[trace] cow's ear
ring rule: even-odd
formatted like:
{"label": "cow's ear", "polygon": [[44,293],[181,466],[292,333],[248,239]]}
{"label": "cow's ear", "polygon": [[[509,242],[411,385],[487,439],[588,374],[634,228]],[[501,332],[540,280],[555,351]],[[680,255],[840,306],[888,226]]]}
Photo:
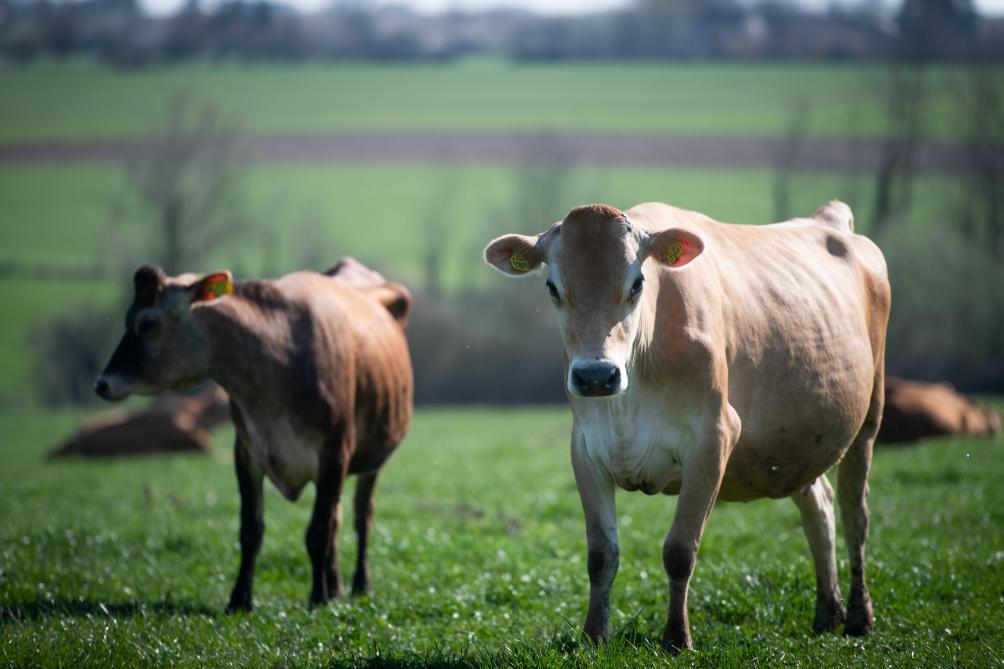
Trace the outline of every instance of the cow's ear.
{"label": "cow's ear", "polygon": [[135,296],[138,302],[145,302],[152,299],[163,292],[166,280],[166,274],[159,266],[153,265],[143,265],[135,271],[133,279]]}
{"label": "cow's ear", "polygon": [[537,270],[545,260],[542,252],[538,245],[538,238],[515,234],[510,234],[495,239],[487,246],[484,252],[484,258],[487,263],[505,274],[513,276],[522,276]]}
{"label": "cow's ear", "polygon": [[210,302],[233,293],[233,281],[230,271],[224,270],[209,274],[202,278],[192,285],[190,294],[192,303],[201,303]]}
{"label": "cow's ear", "polygon": [[671,228],[654,234],[648,240],[648,256],[669,267],[679,268],[688,264],[701,254],[705,248],[703,240],[699,236],[680,228]]}

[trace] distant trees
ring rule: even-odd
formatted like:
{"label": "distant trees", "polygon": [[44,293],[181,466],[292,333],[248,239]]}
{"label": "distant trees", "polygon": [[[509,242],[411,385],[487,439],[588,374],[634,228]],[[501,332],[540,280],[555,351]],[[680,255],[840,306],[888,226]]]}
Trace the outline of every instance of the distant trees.
{"label": "distant trees", "polygon": [[423,14],[402,7],[338,1],[325,10],[306,17],[269,0],[227,0],[209,5],[190,0],[171,17],[156,18],[141,13],[135,0],[0,0],[0,58],[16,63],[42,56],[88,55],[117,66],[132,66],[189,59],[294,60],[312,59],[441,60],[476,53],[495,53],[521,60],[618,59],[675,59],[874,60],[910,54],[912,58],[955,59],[972,57],[1004,59],[1004,21],[981,19],[970,0],[905,0],[899,20],[867,3],[855,5],[834,4],[826,11],[810,11],[784,0],[637,0],[625,9],[551,18],[517,10]]}
{"label": "distant trees", "polygon": [[[149,262],[160,264],[169,274],[209,270],[207,263],[223,249],[230,258],[237,256],[235,249],[245,247],[249,229],[246,213],[241,206],[237,185],[240,177],[240,149],[234,127],[212,107],[197,105],[184,97],[172,101],[163,123],[140,153],[124,166],[125,190],[111,205],[109,230],[102,265],[127,290],[131,285],[127,278],[138,264]],[[121,310],[85,304],[57,315],[37,327],[32,335],[38,398],[48,404],[83,404],[94,399],[90,384],[113,348],[115,338],[120,334]],[[122,303],[131,298],[129,293],[122,295]]]}

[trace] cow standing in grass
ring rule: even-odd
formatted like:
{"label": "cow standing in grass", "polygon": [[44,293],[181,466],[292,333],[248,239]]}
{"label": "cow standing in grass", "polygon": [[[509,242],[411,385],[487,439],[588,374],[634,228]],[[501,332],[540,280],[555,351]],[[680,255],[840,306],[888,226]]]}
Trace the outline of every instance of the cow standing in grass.
{"label": "cow standing in grass", "polygon": [[355,525],[358,536],[358,558],[352,588],[357,595],[368,590],[367,545],[373,514],[372,497],[379,469],[406,435],[412,412],[413,378],[404,327],[411,300],[408,291],[348,258],[326,274],[297,272],[273,281],[250,281],[233,285],[229,273],[168,277],[159,267],[143,266],[134,275],[134,300],[126,315],[126,332],[94,387],[99,396],[117,401],[134,392],[147,393],[184,388],[211,377],[229,393],[236,431],[235,462],[241,501],[241,565],[227,610],[251,609],[253,570],[264,532],[262,479],[266,475],[286,498],[296,500],[308,482],[315,481],[317,494],[305,541],[312,564],[311,604],[318,605],[342,594],[337,549],[337,532],[341,517],[340,497],[347,474],[359,475],[355,496]]}
{"label": "cow standing in grass", "polygon": [[[539,236],[506,235],[486,247],[485,261],[509,276],[525,275],[545,266],[546,286],[556,307],[565,349],[566,386],[573,413],[572,464],[586,519],[590,597],[584,632],[595,641],[607,636],[610,591],[619,563],[614,488],[679,495],[675,516],[662,550],[671,596],[662,645],[672,650],[692,647],[687,611],[687,593],[704,527],[715,501],[791,497],[799,509],[816,567],[817,595],[814,629],[821,632],[843,624],[847,635],[867,634],[873,626],[872,606],[865,580],[864,546],[868,532],[867,479],[874,440],[882,414],[885,334],[891,300],[883,255],[871,241],[854,233],[850,208],[832,201],[811,217],[768,226],[725,225],[697,213],[658,204],[643,204],[624,212],[603,204],[579,207]],[[838,494],[851,569],[851,589],[846,611],[839,590],[835,554],[833,493],[825,473],[838,464]]]}

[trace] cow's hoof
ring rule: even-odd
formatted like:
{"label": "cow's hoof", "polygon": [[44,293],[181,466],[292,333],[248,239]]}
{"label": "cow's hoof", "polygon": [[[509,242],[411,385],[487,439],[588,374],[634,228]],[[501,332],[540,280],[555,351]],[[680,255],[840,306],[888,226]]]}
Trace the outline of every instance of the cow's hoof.
{"label": "cow's hoof", "polygon": [[679,630],[671,631],[667,629],[664,633],[661,645],[664,650],[675,656],[679,654],[681,651],[692,650],[693,646],[689,630]]}
{"label": "cow's hoof", "polygon": [[845,636],[864,636],[869,634],[873,631],[874,625],[874,619],[872,607],[870,600],[866,600],[862,605],[856,606],[851,606],[848,611],[847,618],[844,629]]}
{"label": "cow's hoof", "polygon": [[227,614],[244,613],[250,613],[253,608],[251,601],[251,590],[243,590],[235,588],[230,595],[230,604],[228,604],[226,610]]}
{"label": "cow's hoof", "polygon": [[595,628],[587,624],[583,630],[583,635],[590,644],[597,646],[605,642],[607,638],[608,634],[606,629]]}
{"label": "cow's hoof", "polygon": [[224,612],[229,615],[239,613],[250,613],[253,609],[251,595],[245,596],[232,596]]}
{"label": "cow's hoof", "polygon": [[838,603],[831,603],[833,604],[819,605],[818,604],[812,628],[814,633],[818,634],[835,631],[841,625],[845,623],[846,619],[846,613],[844,607]]}

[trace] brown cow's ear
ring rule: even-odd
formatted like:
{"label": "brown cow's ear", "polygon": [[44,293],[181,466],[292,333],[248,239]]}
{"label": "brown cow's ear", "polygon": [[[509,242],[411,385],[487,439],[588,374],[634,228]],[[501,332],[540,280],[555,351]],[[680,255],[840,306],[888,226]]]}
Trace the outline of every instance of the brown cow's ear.
{"label": "brown cow's ear", "polygon": [[673,268],[679,268],[688,264],[704,251],[704,242],[699,236],[680,228],[671,228],[652,235],[649,239],[648,246],[648,255],[664,265]]}
{"label": "brown cow's ear", "polygon": [[231,273],[226,270],[215,272],[207,275],[191,286],[191,299],[192,303],[200,303],[212,301],[233,293],[233,282]]}
{"label": "brown cow's ear", "polygon": [[143,265],[135,271],[133,279],[135,296],[142,302],[151,299],[162,292],[167,278],[165,272],[159,266],[153,265]]}
{"label": "brown cow's ear", "polygon": [[515,234],[511,234],[497,238],[488,245],[484,252],[484,258],[487,263],[505,274],[513,276],[522,276],[537,270],[544,261],[543,255],[537,245],[538,238]]}

